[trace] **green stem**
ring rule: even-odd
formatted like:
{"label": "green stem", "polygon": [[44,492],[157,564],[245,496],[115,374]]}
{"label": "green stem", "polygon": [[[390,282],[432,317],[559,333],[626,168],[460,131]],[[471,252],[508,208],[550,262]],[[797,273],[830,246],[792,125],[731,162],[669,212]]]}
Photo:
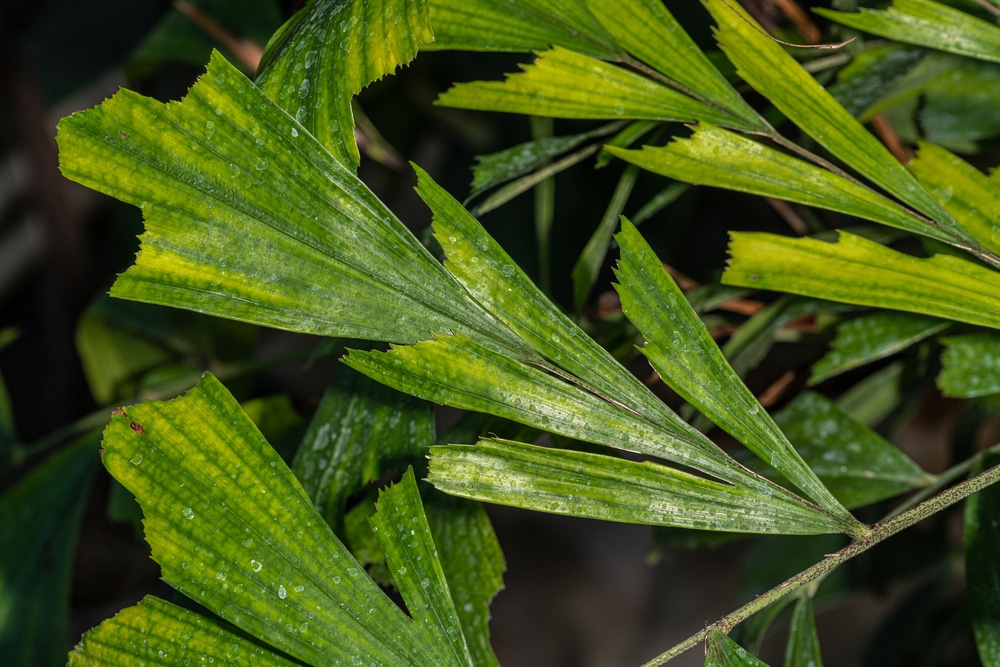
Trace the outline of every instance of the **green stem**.
{"label": "green stem", "polygon": [[991,485],[1000,481],[1000,465],[997,465],[930,498],[895,516],[871,526],[870,533],[787,580],[715,622],[643,665],[642,667],[657,667],[707,640],[711,631],[717,628],[727,633],[740,623],[787,595],[827,574],[843,563],[860,554],[901,531]]}
{"label": "green stem", "polygon": [[[98,428],[109,421],[113,406],[105,406],[29,444],[16,447],[12,456],[14,465],[19,465],[52,447],[90,430]],[[305,351],[297,351],[273,358],[228,364],[212,370],[221,381],[229,381],[252,375],[258,372],[304,359],[310,353]],[[192,369],[190,373],[163,383],[145,391],[140,395],[120,401],[117,405],[127,405],[150,400],[164,400],[175,396],[189,389],[205,371]]]}

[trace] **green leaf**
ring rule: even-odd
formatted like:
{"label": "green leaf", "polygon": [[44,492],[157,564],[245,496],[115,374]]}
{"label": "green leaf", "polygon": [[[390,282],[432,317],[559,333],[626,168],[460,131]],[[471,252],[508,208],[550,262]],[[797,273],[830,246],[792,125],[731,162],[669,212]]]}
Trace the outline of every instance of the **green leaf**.
{"label": "green leaf", "polygon": [[67,650],[70,586],[78,526],[85,504],[83,500],[97,466],[96,434],[90,433],[52,456],[7,491],[0,501],[0,655],[10,665],[34,665],[43,666],[64,664]]}
{"label": "green leaf", "polygon": [[879,141],[857,121],[804,69],[745,14],[722,0],[703,0],[719,25],[717,36],[722,50],[736,66],[739,76],[771,101],[785,116],[841,160],[904,202],[927,215],[946,232],[956,239],[961,238],[961,230],[936,200],[928,194]]}
{"label": "green leaf", "polygon": [[560,369],[575,377],[577,383],[603,399],[607,406],[620,406],[636,415],[641,415],[647,426],[655,425],[676,435],[713,458],[727,458],[713,443],[682,420],[643,384],[554,305],[464,208],[421,169],[415,168],[419,177],[418,193],[432,211],[435,234],[446,254],[446,268],[484,308],[533,350]]}
{"label": "green leaf", "polygon": [[81,641],[69,655],[68,667],[132,667],[148,660],[156,664],[185,664],[210,662],[221,667],[251,664],[262,667],[293,667],[299,663],[288,659],[246,637],[229,626],[152,596],[147,596],[135,606],[127,608],[84,635]]}
{"label": "green leaf", "polygon": [[372,528],[386,555],[387,562],[414,622],[437,652],[433,661],[425,664],[446,665],[473,665],[472,661],[440,562],[411,467],[400,481],[378,495],[378,510],[371,520]]}
{"label": "green leaf", "polygon": [[606,256],[619,219],[630,196],[638,175],[638,168],[629,165],[622,173],[615,190],[599,223],[577,260],[572,270],[574,306],[577,312],[582,312],[583,307],[598,277]]}
{"label": "green leaf", "polygon": [[710,631],[706,649],[705,667],[769,667],[764,662],[749,653],[716,627]]}
{"label": "green leaf", "polygon": [[863,9],[860,13],[845,13],[819,8],[815,10],[818,14],[847,26],[905,43],[909,43],[994,62],[1000,62],[1000,28],[986,21],[949,6],[929,0],[895,0],[888,10]]}
{"label": "green leaf", "polygon": [[838,326],[836,336],[832,342],[830,351],[812,367],[809,383],[815,385],[831,377],[876,360],[890,356],[946,329],[950,323],[934,318],[907,312],[879,312],[848,321]]}
{"label": "green leaf", "polygon": [[664,381],[718,426],[728,432],[823,507],[849,522],[854,521],[800,457],[755,397],[735,373],[699,317],[689,306],[683,294],[632,224],[623,218],[622,231],[617,237],[621,252],[616,288],[621,298],[622,310],[647,341],[641,350]]}
{"label": "green leaf", "polygon": [[499,667],[491,645],[489,629],[489,606],[492,599],[503,587],[503,573],[506,567],[502,551],[486,511],[480,503],[469,502],[434,493],[425,498],[427,518],[452,597],[473,662],[478,667]]}
{"label": "green leaf", "polygon": [[814,392],[807,391],[797,396],[795,400],[775,415],[775,421],[810,467],[839,501],[848,507],[861,507],[926,485],[934,481],[933,476],[927,474],[899,449],[862,424],[853,419],[833,402]]}
{"label": "green leaf", "polygon": [[61,169],[69,178],[143,208],[147,227],[135,265],[117,279],[112,296],[174,306],[299,332],[407,342],[426,338],[431,330],[468,330],[459,320],[470,322],[477,329],[503,336],[495,321],[480,310],[428,252],[346,166],[331,156],[313,136],[275,105],[218,54],[182,102],[164,105],[124,89],[98,107],[69,117],[60,123]]}
{"label": "green leaf", "polygon": [[[1000,532],[997,525],[997,517],[1000,512],[1000,488],[992,486],[970,497],[965,504],[965,574],[969,608],[979,655],[985,667],[997,667],[1000,663],[1000,571],[996,566],[1000,553]],[[985,454],[974,471],[979,472],[1000,463],[1000,456],[995,452]]]}
{"label": "green leaf", "polygon": [[801,595],[797,601],[793,609],[788,638],[785,652],[784,667],[822,667],[823,663],[816,628],[812,599],[809,595]]}
{"label": "green leaf", "polygon": [[836,174],[741,136],[702,122],[691,138],[677,140],[663,147],[644,146],[640,151],[608,147],[608,151],[620,158],[654,173],[690,183],[707,185],[781,199],[832,210],[871,220],[941,240],[952,240],[949,236],[871,190]]}
{"label": "green leaf", "polygon": [[895,361],[867,376],[855,384],[838,398],[837,403],[838,407],[859,423],[871,427],[881,422],[899,405],[902,399],[901,379],[903,375],[904,361]]}
{"label": "green leaf", "polygon": [[831,95],[855,117],[866,118],[872,116],[871,109],[878,106],[879,101],[890,95],[897,85],[924,60],[927,52],[923,49],[892,43],[870,47],[857,54],[853,60],[838,73],[837,82],[828,88]]}
{"label": "green leaf", "polygon": [[478,500],[552,513],[621,522],[711,530],[756,533],[817,534],[841,531],[836,520],[801,500],[717,482],[650,462],[636,462],[591,453],[547,448],[487,437],[475,445],[434,446],[431,450],[431,465],[428,481],[447,493]]}
{"label": "green leaf", "polygon": [[434,422],[430,406],[426,403],[398,393],[365,377],[346,367],[340,367],[323,397],[299,449],[292,467],[297,477],[317,508],[331,526],[338,527],[341,523],[348,498],[360,491],[366,484],[378,480],[391,469],[399,470],[419,457],[434,440]]}
{"label": "green leaf", "polygon": [[346,166],[356,168],[359,162],[351,103],[352,97],[369,84],[394,71],[414,58],[420,45],[433,40],[426,0],[316,0],[297,13],[271,38],[261,62],[257,83],[265,94],[290,114]]}
{"label": "green leaf", "polygon": [[841,231],[837,242],[831,243],[808,238],[794,239],[767,234],[732,233],[730,247],[731,261],[722,278],[726,284],[782,291],[847,303],[911,312],[1000,329],[1000,292],[1000,274],[978,264],[950,255],[935,255],[924,260],[895,251],[856,235]]}
{"label": "green leaf", "polygon": [[908,168],[917,178],[942,204],[979,244],[996,254],[1000,254],[1000,186],[992,182],[982,172],[945,149],[928,143],[921,143],[918,156],[909,163]]}
{"label": "green leaf", "polygon": [[946,396],[969,398],[1000,394],[1000,336],[990,332],[983,332],[942,338],[941,342],[944,346],[942,357],[942,369],[937,379],[938,385]]}
{"label": "green leaf", "polygon": [[589,11],[585,0],[511,0],[502,4],[486,0],[430,0],[431,19],[436,40],[425,46],[425,50],[511,51],[525,52],[557,45],[598,58],[617,59],[622,55],[615,41]]}
{"label": "green leaf", "polygon": [[915,97],[911,114],[915,125],[912,140],[906,131],[904,124],[900,124],[901,138],[913,143],[921,138],[928,142],[949,146],[953,150],[965,153],[976,153],[989,147],[988,141],[1000,135],[1000,118],[994,111],[1000,104],[1000,64],[936,53],[932,57],[944,61],[944,70],[914,91]]}
{"label": "green leaf", "polygon": [[763,131],[767,128],[759,116],[740,96],[659,0],[633,0],[627,3],[616,0],[588,0],[586,4],[621,47],[653,67],[684,90],[709,103],[732,114],[745,129]]}
{"label": "green leaf", "polygon": [[351,351],[345,363],[368,376],[401,391],[452,407],[488,413],[565,436],[618,448],[638,451],[709,471],[723,479],[739,479],[741,474],[721,451],[704,448],[701,443],[666,430],[631,411],[597,396],[548,372],[497,353],[462,335],[448,335],[384,352]]}
{"label": "green leaf", "polygon": [[134,388],[126,383],[136,380],[140,374],[171,360],[173,355],[162,345],[136,332],[131,331],[105,316],[99,308],[90,307],[86,310],[79,320],[75,337],[77,349],[89,387],[94,398],[98,403],[103,404],[135,394]]}
{"label": "green leaf", "polygon": [[565,152],[573,149],[591,139],[609,134],[620,127],[620,123],[612,123],[588,132],[571,135],[547,137],[534,141],[527,142],[489,155],[476,157],[478,162],[473,168],[473,180],[469,197],[471,198],[489,188],[517,177],[531,172],[543,166],[550,160]]}
{"label": "green leaf", "polygon": [[511,74],[502,82],[480,81],[456,84],[437,99],[437,104],[459,108],[574,119],[640,119],[686,121],[702,119],[724,125],[734,125],[732,116],[631,71],[561,47],[538,53],[538,58],[531,64],[521,66],[524,72]]}
{"label": "green leaf", "polygon": [[167,403],[150,402],[117,410],[104,433],[104,466],[138,498],[145,514],[144,527],[153,557],[161,566],[164,581],[249,634],[302,661],[315,665],[361,658],[367,662],[390,665],[435,665],[437,653],[422,631],[370,580],[314,509],[303,488],[220,383],[207,373],[198,385],[183,396]]}

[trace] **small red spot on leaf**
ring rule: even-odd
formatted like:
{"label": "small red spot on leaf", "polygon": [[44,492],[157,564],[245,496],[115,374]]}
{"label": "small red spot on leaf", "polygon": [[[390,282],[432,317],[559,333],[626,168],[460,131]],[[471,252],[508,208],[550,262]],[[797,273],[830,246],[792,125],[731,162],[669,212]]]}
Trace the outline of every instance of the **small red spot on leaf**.
{"label": "small red spot on leaf", "polygon": [[140,434],[144,433],[144,429],[141,424],[134,421],[130,421],[130,427],[135,433]]}
{"label": "small red spot on leaf", "polygon": [[119,408],[114,409],[112,413],[111,412],[112,416],[124,415],[125,411],[123,407],[119,407]]}

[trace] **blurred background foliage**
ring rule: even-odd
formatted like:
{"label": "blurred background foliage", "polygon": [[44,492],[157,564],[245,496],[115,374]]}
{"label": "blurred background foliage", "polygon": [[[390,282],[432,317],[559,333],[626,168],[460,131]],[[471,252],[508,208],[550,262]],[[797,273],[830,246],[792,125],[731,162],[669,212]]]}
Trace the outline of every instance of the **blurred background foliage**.
{"label": "blurred background foliage", "polygon": [[[115,406],[177,395],[208,369],[224,380],[278,450],[289,459],[334,370],[339,344],[141,304],[113,301],[105,295],[115,275],[130,266],[142,228],[140,211],[72,184],[59,175],[53,138],[58,118],[97,103],[124,85],[161,100],[181,98],[215,47],[250,71],[268,37],[302,3],[278,0],[167,2],[41,0],[3,3],[0,19],[0,315],[0,656],[21,650],[30,665],[60,664],[80,633],[153,589],[165,593],[141,536],[136,503],[97,466],[100,430]],[[743,354],[751,388],[781,408],[808,382],[810,366],[822,356],[838,323],[854,315],[830,304],[774,304],[769,317],[749,320],[774,298],[718,286],[730,230],[807,234],[845,225],[845,217],[740,194],[686,186],[591,155],[482,216],[483,224],[525,269],[623,361],[632,358],[635,333],[622,317],[610,283],[612,253],[594,266],[594,289],[574,292],[572,271],[617,190],[621,205],[676,275],[720,342],[730,341],[733,359]],[[610,665],[637,662],[754,594],[839,546],[838,538],[771,538],[736,542],[686,533],[492,509],[508,564],[507,589],[494,603],[494,639],[501,662],[511,665]],[[427,52],[402,71],[364,90],[358,100],[362,179],[420,236],[430,220],[406,162],[414,160],[461,200],[470,194],[475,159],[534,139],[600,132],[600,123],[462,111],[433,105],[451,82],[498,78],[531,58],[515,54]],[[903,148],[925,138],[951,148],[982,167],[996,165],[1000,151],[1000,65],[878,40],[788,10],[795,2],[744,2],[771,33],[797,43],[861,37],[843,50],[800,52],[809,67],[854,114],[881,125]],[[956,558],[962,552],[959,514],[947,512],[846,567],[823,585],[817,611],[858,640],[825,644],[827,664],[970,664],[975,661]],[[887,351],[881,361],[834,376],[817,387],[847,412],[901,446],[927,471],[937,473],[996,437],[996,396],[972,403],[943,398],[934,386],[941,344],[927,333]],[[717,62],[707,14],[695,2],[674,10],[680,21]],[[644,141],[661,144],[686,129],[670,125],[651,128]],[[536,229],[552,220],[548,254],[539,251]],[[750,624],[742,642],[751,647],[763,636]],[[478,423],[468,428],[501,433],[504,425]],[[755,323],[743,341],[734,335],[748,320]],[[885,510],[877,505],[861,513],[872,521]],[[455,414],[441,411],[439,428],[454,422]],[[835,9],[854,9],[853,0],[833,0]],[[490,195],[476,195],[469,206],[484,206]]]}

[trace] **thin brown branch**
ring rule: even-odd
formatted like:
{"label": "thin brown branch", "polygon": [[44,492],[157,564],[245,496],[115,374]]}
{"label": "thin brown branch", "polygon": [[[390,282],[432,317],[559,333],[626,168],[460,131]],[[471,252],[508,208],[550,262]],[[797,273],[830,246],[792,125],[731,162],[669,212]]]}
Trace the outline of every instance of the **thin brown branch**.
{"label": "thin brown branch", "polygon": [[209,36],[230,52],[245,66],[253,72],[256,72],[263,54],[263,47],[250,40],[236,37],[217,21],[197,7],[184,0],[173,0],[173,7],[190,20]]}

